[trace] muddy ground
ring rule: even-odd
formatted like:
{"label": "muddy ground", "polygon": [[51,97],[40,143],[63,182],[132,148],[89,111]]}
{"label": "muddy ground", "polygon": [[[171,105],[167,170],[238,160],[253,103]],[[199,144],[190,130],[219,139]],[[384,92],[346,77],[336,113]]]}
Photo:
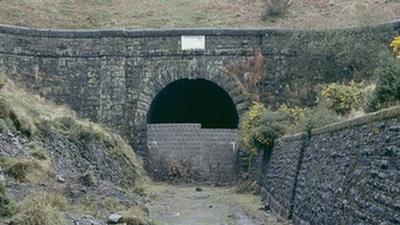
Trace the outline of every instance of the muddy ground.
{"label": "muddy ground", "polygon": [[175,186],[163,184],[158,184],[149,188],[149,194],[152,199],[149,209],[152,220],[158,224],[163,225],[287,225],[288,223],[270,212],[263,210],[261,200],[259,196],[248,194],[237,194],[232,187],[200,187],[202,191],[195,191],[196,187],[180,186]]}

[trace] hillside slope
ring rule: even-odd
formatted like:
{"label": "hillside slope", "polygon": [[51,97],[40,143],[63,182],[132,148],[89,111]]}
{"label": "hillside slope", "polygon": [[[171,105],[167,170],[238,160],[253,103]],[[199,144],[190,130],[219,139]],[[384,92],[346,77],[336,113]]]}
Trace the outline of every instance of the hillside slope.
{"label": "hillside slope", "polygon": [[256,27],[267,26],[274,27],[321,28],[364,25],[366,23],[377,23],[400,18],[400,0],[304,0],[292,1],[283,14],[276,16],[267,16],[266,11],[272,7],[267,4],[268,0],[139,0],[110,0],[106,1],[98,0],[1,0],[0,5],[0,24],[45,28],[115,28],[119,27],[130,28],[188,27]]}
{"label": "hillside slope", "polygon": [[131,210],[132,207],[138,207],[137,211],[144,211],[146,199],[141,194],[141,190],[148,180],[141,161],[127,143],[119,136],[99,125],[77,118],[72,111],[64,107],[60,107],[37,96],[30,95],[19,88],[10,81],[0,77],[0,206],[0,224],[6,221],[12,221],[8,224],[29,225],[37,224],[46,225],[84,224],[104,224],[104,220],[111,212]]}

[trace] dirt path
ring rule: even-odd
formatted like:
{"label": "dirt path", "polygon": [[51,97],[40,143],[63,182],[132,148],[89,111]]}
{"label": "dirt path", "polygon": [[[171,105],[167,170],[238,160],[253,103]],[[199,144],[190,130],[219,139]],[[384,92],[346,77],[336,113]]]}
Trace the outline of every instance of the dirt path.
{"label": "dirt path", "polygon": [[248,194],[236,194],[232,187],[201,187],[202,191],[195,191],[195,187],[188,187],[165,185],[163,184],[151,187],[152,203],[150,207],[151,217],[157,224],[164,225],[284,225],[288,224],[275,216],[260,209],[262,205],[259,197]]}

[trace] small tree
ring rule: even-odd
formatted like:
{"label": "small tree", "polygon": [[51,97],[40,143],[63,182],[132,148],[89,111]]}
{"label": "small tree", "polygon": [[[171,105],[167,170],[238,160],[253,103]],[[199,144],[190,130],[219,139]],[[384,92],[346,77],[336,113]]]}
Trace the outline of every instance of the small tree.
{"label": "small tree", "polygon": [[392,57],[386,57],[381,63],[381,65],[376,69],[375,73],[376,83],[376,87],[374,92],[368,96],[367,107],[367,111],[375,111],[387,106],[399,104],[400,100],[400,62]]}
{"label": "small tree", "polygon": [[264,58],[259,49],[255,49],[254,52],[254,56],[246,60],[241,61],[238,63],[229,65],[227,68],[227,73],[240,87],[245,94],[254,101],[260,101],[260,96],[263,77],[264,72],[268,61]]}

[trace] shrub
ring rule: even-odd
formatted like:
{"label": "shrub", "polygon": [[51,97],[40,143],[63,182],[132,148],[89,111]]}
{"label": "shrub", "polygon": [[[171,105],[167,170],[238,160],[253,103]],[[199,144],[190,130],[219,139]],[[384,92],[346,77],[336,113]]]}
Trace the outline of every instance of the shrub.
{"label": "shrub", "polygon": [[312,129],[318,128],[336,122],[338,122],[340,119],[336,113],[328,109],[327,107],[320,103],[316,107],[307,109],[305,115],[303,119],[299,121],[297,126],[294,127],[295,131],[311,132]]}
{"label": "shrub", "polygon": [[393,51],[397,58],[400,58],[400,36],[398,36],[394,38],[390,45],[390,46],[393,50]]}
{"label": "shrub", "polygon": [[378,110],[385,107],[398,104],[400,101],[400,62],[396,60],[392,57],[386,57],[381,63],[379,67],[375,70],[376,87],[374,91],[370,94],[369,94],[366,105],[366,111],[370,112]]}
{"label": "shrub", "polygon": [[340,114],[344,115],[348,114],[353,110],[360,110],[365,103],[366,94],[365,90],[366,86],[364,82],[358,83],[352,81],[347,85],[343,85],[335,83],[329,85],[321,91],[321,95],[326,103],[328,108]]}
{"label": "shrub", "polygon": [[285,104],[284,104],[279,107],[278,111],[283,114],[284,118],[285,117],[289,124],[290,124],[293,126],[297,126],[301,120],[303,120],[307,111],[305,108],[301,108],[297,106],[289,106]]}
{"label": "shrub", "polygon": [[265,13],[264,18],[271,17],[278,17],[283,15],[286,13],[292,2],[291,0],[266,0],[266,8],[267,6]]}
{"label": "shrub", "polygon": [[284,134],[284,130],[286,122],[283,117],[281,113],[268,110],[260,103],[256,102],[244,116],[243,121],[241,124],[241,142],[251,154],[256,154],[261,151],[272,149],[275,139]]}
{"label": "shrub", "polygon": [[24,225],[65,225],[67,224],[61,211],[63,209],[66,207],[67,203],[66,199],[60,195],[52,193],[51,194],[45,193],[37,193],[30,196],[25,200],[19,204],[20,211],[14,216],[13,220],[13,224]]}

